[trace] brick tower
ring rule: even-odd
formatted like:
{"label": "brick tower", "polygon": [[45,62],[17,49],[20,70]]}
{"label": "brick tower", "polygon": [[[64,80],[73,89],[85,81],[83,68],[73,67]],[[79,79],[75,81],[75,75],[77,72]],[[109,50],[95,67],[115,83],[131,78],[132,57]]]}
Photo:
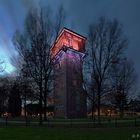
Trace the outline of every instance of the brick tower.
{"label": "brick tower", "polygon": [[83,80],[82,70],[83,60],[85,49],[85,42],[86,38],[85,37],[66,28],[63,28],[62,30],[56,39],[51,49],[51,58],[53,62],[54,66],[53,73],[54,71],[54,93],[55,117],[66,118],[81,118],[86,117],[86,96],[85,96],[82,84]]}

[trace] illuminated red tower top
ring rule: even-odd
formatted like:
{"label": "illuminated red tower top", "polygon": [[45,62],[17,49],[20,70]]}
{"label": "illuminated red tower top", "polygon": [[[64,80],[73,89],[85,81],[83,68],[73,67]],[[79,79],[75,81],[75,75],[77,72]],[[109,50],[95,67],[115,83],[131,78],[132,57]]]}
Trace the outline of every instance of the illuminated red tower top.
{"label": "illuminated red tower top", "polygon": [[53,59],[57,53],[61,50],[63,46],[70,48],[72,48],[74,50],[78,51],[82,53],[85,52],[85,45],[86,37],[83,36],[70,30],[71,29],[63,28],[62,30],[56,39],[51,49],[51,58]]}

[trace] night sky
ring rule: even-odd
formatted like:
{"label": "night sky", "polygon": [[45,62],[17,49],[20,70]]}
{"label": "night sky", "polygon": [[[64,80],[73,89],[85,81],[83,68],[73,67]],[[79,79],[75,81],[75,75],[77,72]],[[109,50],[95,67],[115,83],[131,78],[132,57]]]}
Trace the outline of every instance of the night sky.
{"label": "night sky", "polygon": [[[87,36],[87,32],[88,26],[91,22],[96,22],[99,17],[102,16],[106,16],[111,19],[116,18],[122,23],[124,28],[124,32],[129,41],[129,47],[127,50],[127,56],[134,61],[137,74],[138,73],[139,78],[140,76],[140,62],[139,64],[140,56],[140,0],[0,0],[0,58],[4,60],[6,63],[5,62],[6,67],[6,71],[7,73],[11,73],[16,69],[12,66],[11,59],[12,57],[16,57],[17,54],[12,43],[12,36],[16,29],[22,30],[24,19],[26,14],[28,10],[31,6],[36,7],[39,5],[48,5],[53,9],[51,10],[56,11],[57,7],[62,4],[64,7],[66,11],[66,18],[67,16],[66,24],[65,26],[85,36]],[[139,82],[140,84],[140,79]]]}

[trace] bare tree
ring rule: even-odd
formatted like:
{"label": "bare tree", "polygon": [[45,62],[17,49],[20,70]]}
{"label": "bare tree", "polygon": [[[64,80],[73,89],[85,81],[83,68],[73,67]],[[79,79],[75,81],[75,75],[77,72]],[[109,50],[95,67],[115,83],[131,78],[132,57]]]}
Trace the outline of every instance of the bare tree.
{"label": "bare tree", "polygon": [[22,103],[20,93],[20,86],[18,82],[16,81],[14,81],[13,85],[11,87],[8,99],[8,112],[11,113],[12,118],[13,117],[19,117],[21,115],[21,111]]}
{"label": "bare tree", "polygon": [[92,63],[91,67],[93,75],[94,80],[94,92],[96,93],[97,97],[97,101],[98,117],[99,122],[100,120],[100,112],[101,98],[103,94],[105,91],[106,84],[108,83],[109,71],[111,65],[113,61],[118,61],[118,60],[121,56],[125,47],[127,46],[127,40],[124,38],[122,30],[122,27],[117,20],[115,20],[111,21],[103,17],[101,18],[100,18],[98,23],[96,24],[91,24],[89,27],[89,34],[88,39],[89,37],[89,43],[91,50],[91,59]]}
{"label": "bare tree", "polygon": [[56,14],[55,18],[56,17],[54,28],[55,32],[55,38],[58,36],[59,32],[63,25],[66,17],[65,12],[63,5],[60,5],[60,6],[57,11]]}
{"label": "bare tree", "polygon": [[136,83],[136,74],[134,68],[133,63],[125,58],[121,61],[119,63],[113,64],[111,70],[112,70],[112,74],[110,74],[111,78],[111,85],[112,83],[111,90],[111,94],[110,99],[111,103],[116,107],[114,108],[118,108],[120,113],[120,117],[123,117],[124,111],[125,108],[127,107],[128,99],[135,92],[134,90]]}
{"label": "bare tree", "polygon": [[5,67],[3,66],[4,62],[3,60],[0,60],[0,73],[4,71]]}
{"label": "bare tree", "polygon": [[7,110],[7,102],[9,94],[10,89],[11,87],[10,86],[10,82],[11,82],[8,77],[1,77],[0,80],[0,118],[3,112],[4,114]]}
{"label": "bare tree", "polygon": [[93,74],[90,67],[91,63],[89,60],[89,58],[86,58],[84,62],[83,75],[83,87],[85,92],[83,93],[86,94],[87,98],[88,102],[89,100],[88,110],[92,113],[91,115],[91,119],[95,121],[95,107],[96,101],[94,87],[94,85],[95,87],[94,82],[95,84]]}
{"label": "bare tree", "polygon": [[18,79],[19,87],[20,94],[24,107],[24,115],[26,123],[27,121],[27,102],[33,103],[31,102],[36,101],[38,101],[38,97],[36,93],[35,86],[33,86],[34,81],[33,84],[31,80],[33,80],[24,76],[20,76]]}
{"label": "bare tree", "polygon": [[[50,56],[50,50],[52,42],[56,33],[53,27],[54,27],[54,23],[50,15],[52,14],[49,10],[45,11],[43,10],[45,9],[41,8],[37,11],[38,10],[34,11],[33,10],[29,12],[25,20],[25,25],[24,32],[22,33],[16,32],[13,40],[16,47],[20,55],[24,61],[23,65],[25,70],[29,77],[31,77],[34,81],[38,87],[39,93],[40,114],[40,124],[42,124],[42,114],[44,111],[44,117],[46,120],[46,112],[47,100],[48,86],[49,78],[52,68]],[[60,30],[61,27],[59,23],[59,28],[58,26],[57,30]],[[45,109],[43,111],[43,104],[44,102],[44,107]]]}

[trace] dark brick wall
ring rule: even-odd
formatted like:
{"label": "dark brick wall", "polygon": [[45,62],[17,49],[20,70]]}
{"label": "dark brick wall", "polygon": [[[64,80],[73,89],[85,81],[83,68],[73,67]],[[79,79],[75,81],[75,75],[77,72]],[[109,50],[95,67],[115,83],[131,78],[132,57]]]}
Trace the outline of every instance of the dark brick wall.
{"label": "dark brick wall", "polygon": [[68,51],[66,53],[64,52],[59,61],[56,65],[54,70],[55,84],[54,94],[55,98],[55,117],[68,118],[79,118],[86,117],[86,97],[84,93],[84,91],[82,87],[83,76],[82,75],[82,62],[80,56],[80,55],[75,52],[71,52],[70,55]]}

